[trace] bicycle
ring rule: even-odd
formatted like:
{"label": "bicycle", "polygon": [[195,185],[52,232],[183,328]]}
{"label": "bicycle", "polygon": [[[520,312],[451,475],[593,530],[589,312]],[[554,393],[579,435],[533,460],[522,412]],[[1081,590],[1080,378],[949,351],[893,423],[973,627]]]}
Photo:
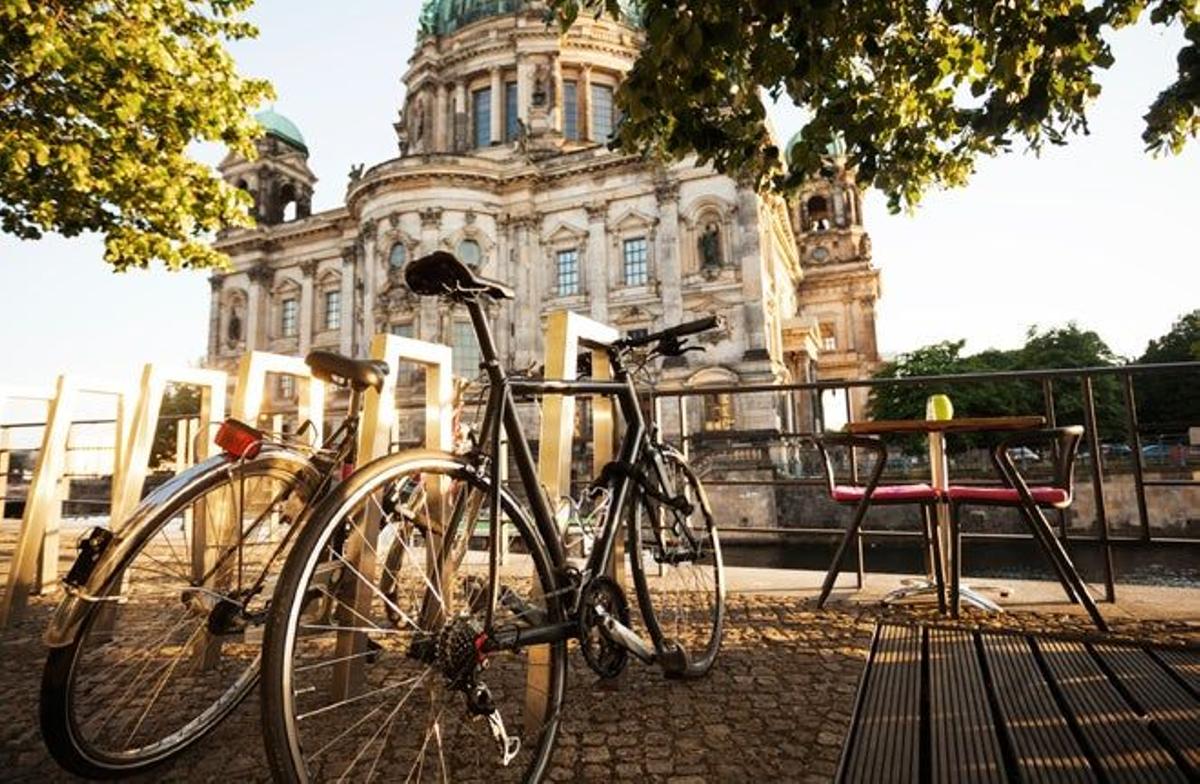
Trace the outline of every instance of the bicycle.
{"label": "bicycle", "polygon": [[118,529],[94,528],[81,537],[77,559],[63,581],[66,595],[54,613],[44,639],[50,647],[43,673],[39,711],[42,735],[54,760],[71,772],[93,778],[138,774],[170,759],[199,740],[235,708],[255,684],[259,673],[262,626],[275,575],[308,510],[341,479],[355,459],[363,392],[381,388],[387,364],[315,350],[306,359],[315,377],[350,388],[348,416],[319,449],[302,441],[307,422],[293,439],[275,440],[236,419],[225,420],[215,438],[221,453],[175,476],[148,495]]}
{"label": "bicycle", "polygon": [[[414,450],[390,455],[364,466],[317,506],[282,568],[264,637],[262,716],[270,765],[278,781],[369,778],[384,770],[405,780],[539,780],[545,773],[557,733],[565,687],[568,641],[577,640],[586,663],[604,679],[621,673],[630,656],[660,666],[668,677],[700,677],[711,668],[719,650],[724,613],[723,569],[718,534],[704,489],[681,455],[646,427],[631,366],[701,348],[685,344],[687,337],[719,326],[716,317],[695,321],[641,337],[624,337],[609,348],[613,379],[545,380],[511,376],[500,365],[483,302],[514,298],[506,285],[477,276],[449,253],[439,252],[410,262],[404,271],[408,287],[419,296],[440,296],[470,313],[487,379],[487,398],[478,445],[463,453]],[[541,488],[515,400],[544,393],[614,396],[626,427],[617,458],[595,482],[608,492],[603,520],[582,568],[570,563],[546,492]],[[623,526],[644,635],[635,630],[622,586],[608,577]],[[380,562],[377,538],[400,523],[404,558],[384,564],[390,592],[380,591],[373,573]],[[420,526],[395,514],[393,496],[418,481],[428,488]],[[500,482],[501,433],[506,433],[527,505]],[[501,565],[500,531],[507,524],[516,535],[510,558]],[[486,532],[486,553],[468,546]],[[450,481],[458,491],[438,498],[438,488]]]}

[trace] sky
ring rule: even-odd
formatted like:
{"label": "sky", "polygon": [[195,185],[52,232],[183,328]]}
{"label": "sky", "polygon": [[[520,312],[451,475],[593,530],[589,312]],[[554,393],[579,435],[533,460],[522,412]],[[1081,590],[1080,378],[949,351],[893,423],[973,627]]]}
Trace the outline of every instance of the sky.
{"label": "sky", "polygon": [[[1072,320],[1099,333],[1118,354],[1135,358],[1181,314],[1200,307],[1200,268],[1193,221],[1200,221],[1200,151],[1195,144],[1181,156],[1154,160],[1141,150],[1141,116],[1156,93],[1171,81],[1181,35],[1146,28],[1123,32],[1116,40],[1117,65],[1105,77],[1102,97],[1091,113],[1092,134],[1038,157],[1016,154],[982,162],[967,188],[929,194],[914,214],[888,215],[881,193],[866,194],[865,219],[884,286],[877,311],[880,349],[889,356],[940,340],[966,338],[968,351],[1020,346],[1029,325],[1056,326]],[[147,360],[177,365],[199,363],[205,351],[210,297],[206,272],[168,272],[161,267],[115,275],[103,264],[101,239],[91,236],[25,242],[0,234],[0,317],[9,328],[0,346],[0,383],[48,385],[62,371],[88,378],[130,383]],[[344,3],[305,3],[259,0],[248,17],[260,27],[260,38],[233,47],[242,72],[272,80],[278,93],[275,109],[295,121],[306,138],[317,177],[314,210],[340,205],[350,165],[383,161],[397,154],[392,126],[403,98],[401,75],[415,43],[417,0],[354,0]],[[776,105],[771,117],[784,140],[801,126],[796,107]],[[222,151],[206,146],[197,155],[215,165]]]}

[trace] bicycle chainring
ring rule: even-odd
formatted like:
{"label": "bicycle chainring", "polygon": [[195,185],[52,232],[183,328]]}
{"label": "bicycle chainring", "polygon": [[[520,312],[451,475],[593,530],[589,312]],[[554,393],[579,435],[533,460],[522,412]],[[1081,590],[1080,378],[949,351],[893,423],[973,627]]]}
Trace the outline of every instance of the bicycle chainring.
{"label": "bicycle chainring", "polygon": [[610,578],[601,576],[592,580],[582,591],[579,618],[579,638],[581,651],[589,667],[602,678],[609,679],[617,677],[628,663],[629,651],[608,638],[601,627],[602,615],[597,611],[597,607],[628,627],[630,623],[629,604],[620,586]]}

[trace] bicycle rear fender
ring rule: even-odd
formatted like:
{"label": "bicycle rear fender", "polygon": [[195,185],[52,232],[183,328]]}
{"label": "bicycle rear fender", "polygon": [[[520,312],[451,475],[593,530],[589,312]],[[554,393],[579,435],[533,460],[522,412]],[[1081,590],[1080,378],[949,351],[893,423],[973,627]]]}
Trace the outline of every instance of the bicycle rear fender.
{"label": "bicycle rear fender", "polygon": [[[67,594],[56,608],[43,635],[44,644],[51,648],[68,646],[73,642],[85,617],[97,600],[91,597],[102,596],[111,577],[131,550],[140,545],[144,528],[173,496],[184,492],[199,489],[222,479],[229,468],[238,462],[237,458],[221,453],[178,474],[157,488],[142,500],[131,515],[119,528],[112,531],[114,537],[90,574],[85,584]],[[309,475],[309,480],[315,482],[317,475],[303,456],[285,450],[266,449],[249,463],[269,462],[301,475]]]}

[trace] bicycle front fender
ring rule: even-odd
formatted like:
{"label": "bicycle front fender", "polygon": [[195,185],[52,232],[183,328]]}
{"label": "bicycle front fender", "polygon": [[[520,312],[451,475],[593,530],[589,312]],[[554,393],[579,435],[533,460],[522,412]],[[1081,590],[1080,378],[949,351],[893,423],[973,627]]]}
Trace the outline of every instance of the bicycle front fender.
{"label": "bicycle front fender", "polygon": [[[175,496],[204,488],[221,480],[238,459],[222,453],[181,472],[157,488],[142,500],[128,519],[112,532],[114,536],[83,585],[70,589],[56,608],[43,635],[43,643],[50,648],[64,647],[73,643],[86,616],[96,604],[108,601],[104,597],[113,576],[131,552],[142,544],[146,527],[155,522],[156,515],[166,507]],[[314,472],[304,457],[288,451],[268,449],[262,452],[254,461],[271,461],[300,475]]]}

